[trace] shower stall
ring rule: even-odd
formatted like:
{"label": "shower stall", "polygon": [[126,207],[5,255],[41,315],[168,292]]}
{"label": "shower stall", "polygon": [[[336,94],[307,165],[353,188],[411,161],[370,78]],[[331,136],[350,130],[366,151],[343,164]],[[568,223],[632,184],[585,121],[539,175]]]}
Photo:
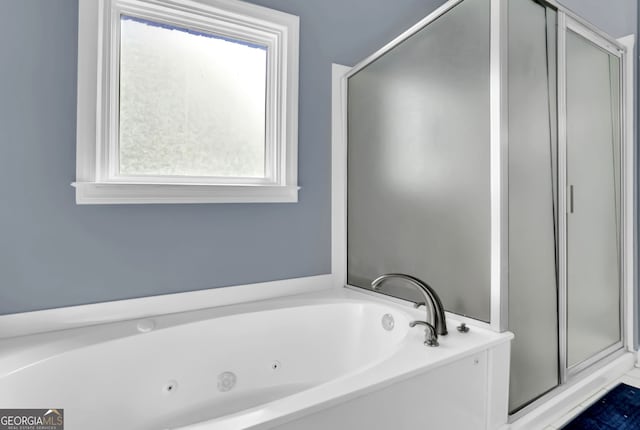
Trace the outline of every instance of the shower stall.
{"label": "shower stall", "polygon": [[[381,273],[398,272],[411,274],[427,282],[440,294],[446,310],[486,322],[498,331],[513,331],[509,408],[512,414],[596,364],[623,351],[623,285],[629,269],[624,263],[632,238],[626,219],[631,202],[626,199],[629,175],[624,124],[626,51],[622,45],[551,0],[451,0],[352,70],[347,76],[347,285],[365,288]],[[399,284],[385,292],[417,302],[418,298]]]}

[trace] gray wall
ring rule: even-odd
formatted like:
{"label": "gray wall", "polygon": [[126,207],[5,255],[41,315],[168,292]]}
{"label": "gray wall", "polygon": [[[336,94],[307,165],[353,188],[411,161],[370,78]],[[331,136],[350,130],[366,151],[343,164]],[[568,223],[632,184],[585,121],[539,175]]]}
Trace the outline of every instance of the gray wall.
{"label": "gray wall", "polygon": [[0,16],[0,315],[26,311],[328,273],[330,269],[330,124],[331,62],[353,65],[444,2],[440,0],[405,0],[400,4],[386,0],[255,0],[260,4],[301,16],[299,158],[300,200],[298,204],[99,206],[75,206],[71,183],[75,178],[76,65],[78,0],[3,0]]}
{"label": "gray wall", "polygon": [[637,0],[560,0],[558,1],[569,9],[598,27],[612,36],[619,37],[635,34],[637,30]]}
{"label": "gray wall", "polygon": [[[440,0],[404,0],[400,3],[386,0],[256,0],[252,2],[301,16],[299,173],[302,190],[298,204],[221,205],[75,206],[73,189],[69,185],[75,178],[75,102],[77,39],[77,0],[3,0],[0,21],[0,314],[97,302],[328,273],[330,269],[330,63],[355,64],[444,2]],[[636,0],[564,0],[565,5],[617,37],[637,31]]]}

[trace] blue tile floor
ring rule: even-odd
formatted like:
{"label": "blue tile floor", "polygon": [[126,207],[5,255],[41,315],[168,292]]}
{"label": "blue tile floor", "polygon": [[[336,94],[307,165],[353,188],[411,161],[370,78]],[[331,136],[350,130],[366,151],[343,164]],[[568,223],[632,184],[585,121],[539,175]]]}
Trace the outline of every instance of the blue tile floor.
{"label": "blue tile floor", "polygon": [[621,383],[612,389],[584,410],[576,417],[564,426],[563,425],[562,430],[640,430],[640,389],[623,383]]}

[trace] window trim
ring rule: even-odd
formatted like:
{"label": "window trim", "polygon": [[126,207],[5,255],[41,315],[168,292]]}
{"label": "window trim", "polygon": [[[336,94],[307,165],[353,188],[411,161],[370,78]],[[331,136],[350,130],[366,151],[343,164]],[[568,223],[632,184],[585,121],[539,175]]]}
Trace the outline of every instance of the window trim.
{"label": "window trim", "polygon": [[[79,0],[76,179],[72,185],[76,188],[76,204],[190,203],[297,202],[297,144],[299,17],[237,0]],[[120,14],[128,15],[208,32],[267,46],[266,127],[265,178],[172,177],[168,176],[142,177],[118,176],[116,171],[118,151],[118,87]]]}

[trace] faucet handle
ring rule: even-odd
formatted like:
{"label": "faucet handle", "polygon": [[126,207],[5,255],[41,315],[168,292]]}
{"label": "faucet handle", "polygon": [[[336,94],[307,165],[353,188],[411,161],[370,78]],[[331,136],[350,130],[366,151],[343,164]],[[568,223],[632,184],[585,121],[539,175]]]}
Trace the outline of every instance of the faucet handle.
{"label": "faucet handle", "polygon": [[424,343],[424,345],[434,347],[438,347],[439,345],[439,343],[437,339],[435,338],[430,338],[427,334]]}
{"label": "faucet handle", "polygon": [[409,327],[415,327],[416,325],[420,325],[425,326],[425,338],[424,345],[434,347],[440,346],[439,345],[437,332],[434,326],[427,322],[423,321],[413,321],[409,323]]}
{"label": "faucet handle", "polygon": [[466,323],[462,322],[457,328],[457,330],[461,333],[468,333],[470,329],[467,327]]}

